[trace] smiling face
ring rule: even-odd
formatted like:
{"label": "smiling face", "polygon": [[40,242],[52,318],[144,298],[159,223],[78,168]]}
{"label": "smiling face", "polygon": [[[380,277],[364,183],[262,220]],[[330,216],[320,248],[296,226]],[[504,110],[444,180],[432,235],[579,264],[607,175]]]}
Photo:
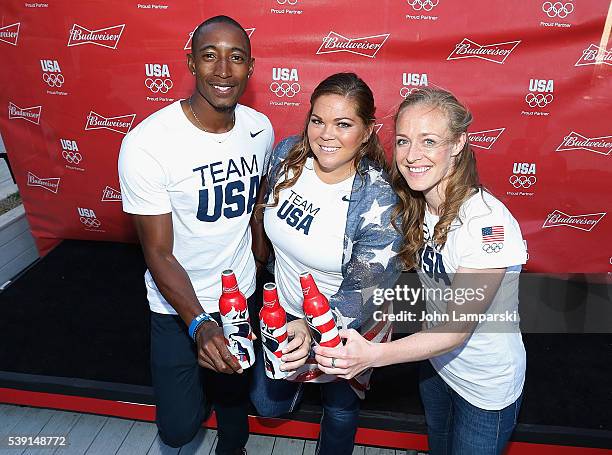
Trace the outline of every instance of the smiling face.
{"label": "smiling face", "polygon": [[355,172],[353,161],[359,149],[368,139],[373,129],[373,125],[365,125],[362,119],[358,116],[355,103],[346,97],[328,93],[317,98],[314,102],[307,130],[307,134],[310,147],[316,158],[315,167],[320,178],[327,183],[337,183],[351,176]]}
{"label": "smiling face", "polygon": [[[196,77],[196,89],[208,106],[218,112],[232,111],[246,88],[248,78],[253,71],[254,59],[251,58],[249,44],[243,31],[234,25],[225,23],[214,23],[206,26],[200,30],[194,42],[194,47],[191,54],[188,54],[188,66],[190,70]],[[206,105],[201,107],[206,110]]]}
{"label": "smiling face", "polygon": [[466,140],[466,134],[462,133],[455,141],[449,128],[447,115],[440,110],[425,104],[416,104],[403,110],[398,117],[396,124],[395,161],[399,171],[413,191],[423,192],[428,206],[436,213],[437,209],[444,199],[444,191],[446,187],[446,179],[452,172],[456,158],[462,150]]}

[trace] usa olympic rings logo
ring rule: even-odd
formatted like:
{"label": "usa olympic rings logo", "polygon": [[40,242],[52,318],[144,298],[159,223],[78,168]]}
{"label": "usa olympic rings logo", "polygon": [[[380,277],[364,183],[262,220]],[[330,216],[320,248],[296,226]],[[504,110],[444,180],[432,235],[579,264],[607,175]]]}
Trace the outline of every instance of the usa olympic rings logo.
{"label": "usa olympic rings logo", "polygon": [[493,242],[489,243],[484,243],[482,246],[483,251],[487,252],[488,253],[496,253],[502,250],[504,245],[502,242],[496,243],[498,242]]}
{"label": "usa olympic rings logo", "polygon": [[82,160],[82,156],[80,153],[63,150],[62,153],[62,157],[67,161],[72,164],[79,164]]}
{"label": "usa olympic rings logo", "polygon": [[154,79],[150,78],[146,78],[144,83],[146,87],[154,93],[167,93],[173,86],[173,81],[170,79],[164,79],[158,78]]}
{"label": "usa olympic rings logo", "polygon": [[297,4],[298,0],[276,0],[279,5],[290,4],[288,5],[293,5]]}
{"label": "usa olympic rings logo", "polygon": [[407,0],[407,3],[416,11],[422,10],[425,11],[430,11],[439,4],[439,0]]}
{"label": "usa olympic rings logo", "polygon": [[509,179],[509,183],[513,185],[514,188],[523,188],[527,189],[534,185],[537,182],[537,178],[533,175],[529,176],[521,175],[511,175]]}
{"label": "usa olympic rings logo", "polygon": [[542,10],[551,18],[555,17],[564,18],[566,17],[574,11],[574,4],[569,2],[565,3],[559,2],[552,2],[548,1],[543,3]]}
{"label": "usa olympic rings logo", "polygon": [[405,86],[400,89],[399,93],[402,98],[405,98],[412,93],[418,89],[418,87],[407,87]]}
{"label": "usa olympic rings logo", "polygon": [[542,108],[545,107],[552,102],[554,98],[552,94],[539,94],[529,93],[525,96],[525,100],[529,106],[533,108],[538,107]]}
{"label": "usa olympic rings logo", "polygon": [[64,77],[62,74],[47,73],[43,73],[42,77],[44,82],[51,87],[61,87],[64,83],[65,82]]}
{"label": "usa olympic rings logo", "polygon": [[298,94],[301,89],[299,83],[295,82],[290,84],[287,82],[280,83],[276,82],[272,82],[270,85],[270,89],[276,96],[280,98],[284,96],[291,98]]}
{"label": "usa olympic rings logo", "polygon": [[92,218],[80,217],[80,222],[89,228],[97,228],[101,226],[101,222],[96,218]]}

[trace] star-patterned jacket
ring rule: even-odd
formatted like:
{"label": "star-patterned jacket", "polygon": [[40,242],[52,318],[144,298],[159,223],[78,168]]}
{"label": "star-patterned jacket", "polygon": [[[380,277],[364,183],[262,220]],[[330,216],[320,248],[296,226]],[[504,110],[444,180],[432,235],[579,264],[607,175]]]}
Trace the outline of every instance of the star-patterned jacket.
{"label": "star-patterned jacket", "polygon": [[[373,314],[377,310],[387,313],[392,312],[391,303],[386,303],[383,307],[374,305],[372,297],[376,289],[393,288],[401,272],[400,262],[396,256],[401,244],[401,236],[391,224],[390,215],[398,198],[392,189],[385,172],[369,159],[363,158],[359,165],[359,170],[354,179],[348,210],[345,230],[342,263],[342,273],[343,279],[339,289],[330,299],[330,306],[339,310],[347,327],[356,329],[366,338],[375,342],[389,341],[391,334],[391,325],[390,321],[378,322],[373,319]],[[282,176],[281,165],[293,145],[300,139],[297,135],[282,140],[274,150],[269,163],[267,200],[275,185]],[[351,384],[355,389],[359,388],[361,393],[367,388],[367,375],[355,384]],[[331,377],[326,380],[321,378],[315,382],[326,382],[336,377]]]}

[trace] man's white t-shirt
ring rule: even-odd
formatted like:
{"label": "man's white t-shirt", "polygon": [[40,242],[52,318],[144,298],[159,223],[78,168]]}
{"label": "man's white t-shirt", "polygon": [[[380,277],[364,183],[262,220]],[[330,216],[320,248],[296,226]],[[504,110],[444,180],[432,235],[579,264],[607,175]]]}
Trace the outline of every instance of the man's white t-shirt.
{"label": "man's white t-shirt", "polygon": [[[254,291],[256,270],[251,250],[251,233],[249,224],[262,174],[265,171],[274,140],[271,123],[266,116],[246,106],[237,105],[235,111],[235,125],[231,131],[220,135],[203,132],[188,121],[178,101],[147,117],[124,138],[119,157],[119,174],[124,211],[131,214],[148,215],[172,214],[174,240],[173,254],[189,276],[197,297],[206,312],[218,312],[218,299],[221,293],[221,271],[231,269],[235,272],[240,289],[248,298]],[[144,277],[151,311],[164,314],[176,314],[175,309],[163,298],[148,269]]]}
{"label": "man's white t-shirt", "polygon": [[[344,238],[349,203],[354,177],[335,184],[326,184],[319,179],[313,167],[313,158],[308,158],[300,176],[294,186],[281,190],[278,206],[265,209],[264,224],[265,231],[273,246],[275,255],[275,278],[280,301],[288,313],[300,318],[304,317],[302,306],[303,296],[300,285],[299,274],[305,271],[310,272],[321,293],[329,298],[337,292],[342,282],[342,265]],[[272,202],[273,198],[271,193],[268,203]]]}
{"label": "man's white t-shirt", "polygon": [[[450,287],[455,273],[459,267],[476,269],[503,268],[508,269],[486,314],[516,313],[516,318],[504,323],[504,328],[486,323],[480,323],[465,343],[452,351],[429,360],[448,385],[463,398],[473,405],[486,410],[499,410],[513,403],[522,393],[525,374],[525,352],[519,327],[518,314],[518,283],[520,267],[527,259],[525,246],[518,223],[502,203],[486,191],[480,191],[465,202],[460,209],[459,216],[463,223],[453,222],[444,247],[440,250],[429,241],[420,252],[419,277],[425,288]],[[431,239],[439,217],[432,215],[426,209],[424,222],[425,240]],[[428,297],[426,304],[428,313],[445,313],[446,309],[441,301]]]}

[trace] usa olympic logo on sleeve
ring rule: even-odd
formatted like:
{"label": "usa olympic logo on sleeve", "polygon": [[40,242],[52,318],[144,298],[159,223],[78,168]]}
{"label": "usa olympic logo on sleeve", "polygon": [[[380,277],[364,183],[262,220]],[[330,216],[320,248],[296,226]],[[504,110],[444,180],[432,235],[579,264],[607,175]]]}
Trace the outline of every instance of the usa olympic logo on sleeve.
{"label": "usa olympic logo on sleeve", "polygon": [[489,226],[481,229],[482,239],[482,248],[484,252],[491,253],[496,253],[502,250],[504,245],[504,226]]}

